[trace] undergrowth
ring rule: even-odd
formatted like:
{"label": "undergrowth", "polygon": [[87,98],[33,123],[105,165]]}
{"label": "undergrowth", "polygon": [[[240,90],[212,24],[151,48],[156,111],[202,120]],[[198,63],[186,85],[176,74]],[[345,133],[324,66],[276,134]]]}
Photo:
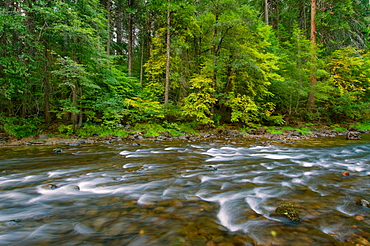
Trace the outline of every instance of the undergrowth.
{"label": "undergrowth", "polygon": [[110,136],[126,137],[137,132],[143,133],[145,137],[154,137],[159,136],[164,134],[168,134],[174,137],[182,136],[187,133],[191,133],[196,134],[195,125],[191,123],[170,123],[166,121],[161,124],[155,123],[138,123],[132,126],[126,126],[126,127],[118,125],[116,126],[101,125],[95,124],[85,124],[80,128],[76,128],[72,125],[67,125],[61,124],[57,127],[58,133],[62,136],[67,137],[73,135],[77,135],[80,137],[86,137],[97,136],[101,137]]}
{"label": "undergrowth", "polygon": [[355,123],[357,124],[353,125],[357,130],[370,131],[370,122],[358,122],[360,123]]}
{"label": "undergrowth", "polygon": [[301,132],[302,135],[307,135],[312,134],[312,133],[308,127],[299,128],[295,128],[290,126],[285,126],[279,127],[271,126],[273,127],[268,127],[268,129],[266,131],[272,134],[282,134],[286,131],[294,131]]}

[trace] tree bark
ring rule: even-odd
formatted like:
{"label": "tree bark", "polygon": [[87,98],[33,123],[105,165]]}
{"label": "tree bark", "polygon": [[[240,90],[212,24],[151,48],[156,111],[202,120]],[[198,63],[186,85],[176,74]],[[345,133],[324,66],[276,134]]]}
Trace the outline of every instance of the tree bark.
{"label": "tree bark", "polygon": [[140,64],[140,76],[139,78],[140,84],[141,87],[143,83],[143,76],[144,70],[143,72],[144,62],[144,42],[145,40],[143,36],[141,42],[141,49]]}
{"label": "tree bark", "polygon": [[268,9],[270,10],[269,17],[269,22],[271,25],[273,29],[277,30],[279,26],[280,18],[280,4],[278,4],[282,1],[276,0],[270,0],[269,3],[269,7]]}
{"label": "tree bark", "polygon": [[133,16],[132,12],[133,8],[134,0],[128,0],[129,13],[128,14],[128,75],[131,76],[132,76],[132,72],[133,56]]}
{"label": "tree bark", "polygon": [[147,24],[147,46],[149,50],[149,57],[153,56],[152,55],[153,48],[152,39],[153,38],[152,31],[153,33],[152,28],[153,30],[152,26],[153,22],[152,14],[150,12],[149,18]]}
{"label": "tree bark", "polygon": [[[73,85],[71,86],[72,98],[72,105],[73,105],[75,110],[79,109],[78,108],[78,103],[79,93],[78,95],[79,87],[79,83],[78,81],[74,81]],[[78,127],[77,122],[78,124],[78,113],[74,111],[72,112],[71,113],[71,123],[72,123],[74,127]],[[73,61],[77,63],[77,57],[75,50],[72,50],[72,57]],[[77,43],[76,39],[75,41],[74,39],[74,43]]]}
{"label": "tree bark", "polygon": [[[83,120],[83,110],[82,103],[80,103],[79,112],[80,110],[79,114],[79,118],[77,127],[80,128],[82,126]],[[80,87],[79,90],[79,97],[81,98],[83,94],[82,87]]]}
{"label": "tree bark", "polygon": [[[219,18],[218,13],[216,13],[215,16],[215,23],[213,37],[213,43],[214,41],[213,48],[213,60],[214,64],[213,77],[213,88],[216,93],[217,87],[217,71],[216,67],[217,63],[217,54],[218,49],[216,40],[217,38],[218,32],[217,25]],[[215,106],[213,103],[211,106],[211,117],[209,117],[213,120],[214,118]]]}
{"label": "tree bark", "polygon": [[310,90],[308,98],[308,108],[311,109],[315,107],[316,100],[315,95],[315,87],[317,82],[316,73],[316,48],[317,44],[316,35],[316,0],[311,0],[311,30],[310,35],[312,51],[311,60],[311,65],[310,74],[311,72],[310,79]]}
{"label": "tree bark", "polygon": [[264,5],[265,9],[265,21],[266,25],[269,25],[269,19],[268,4],[268,0],[265,0],[265,7]]}
{"label": "tree bark", "polygon": [[124,37],[125,30],[124,29],[124,24],[123,26],[124,19],[123,15],[124,7],[120,1],[117,1],[116,4],[115,15],[114,28],[115,26],[114,34],[116,35],[117,39],[116,41],[117,43],[115,50],[115,55],[123,55],[124,53],[123,49]]}
{"label": "tree bark", "polygon": [[[72,104],[77,110],[78,102],[78,84],[76,81],[72,87],[71,85],[72,97]],[[71,123],[74,125],[72,126],[77,126],[78,120],[78,114],[76,112],[72,112],[71,115]]]}
{"label": "tree bark", "polygon": [[50,106],[50,99],[49,95],[50,91],[49,79],[50,79],[49,75],[48,66],[48,62],[50,61],[47,49],[46,44],[44,44],[44,61],[43,74],[43,83],[44,103],[44,107],[45,121],[47,124],[51,123]]}
{"label": "tree bark", "polygon": [[110,0],[108,0],[106,4],[107,14],[107,41],[106,54],[109,55],[110,55],[111,41],[111,12],[111,7]]}
{"label": "tree bark", "polygon": [[170,40],[171,34],[170,29],[171,21],[170,4],[170,0],[168,0],[167,19],[167,29],[166,48],[166,66],[165,85],[165,93],[164,97],[165,103],[166,108],[168,106],[169,96],[169,84],[170,66],[170,44],[171,44]]}

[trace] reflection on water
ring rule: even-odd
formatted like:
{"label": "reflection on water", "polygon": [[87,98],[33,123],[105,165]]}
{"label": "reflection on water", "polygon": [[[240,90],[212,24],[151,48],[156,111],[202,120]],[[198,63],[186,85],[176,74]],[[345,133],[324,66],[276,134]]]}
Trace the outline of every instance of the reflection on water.
{"label": "reflection on water", "polygon": [[[62,153],[54,153],[52,147],[42,146],[33,147],[3,148],[0,154],[0,244],[11,245],[234,245],[338,245],[342,242],[348,242],[352,245],[370,245],[370,208],[356,205],[356,201],[363,199],[370,201],[370,135],[364,135],[362,141],[347,141],[341,138],[312,141],[297,144],[260,146],[243,143],[235,144],[200,142],[178,142],[164,143],[144,142],[139,146],[133,146],[128,143],[64,147]],[[302,222],[292,222],[273,213],[278,205],[292,202],[298,212]],[[342,176],[345,171],[349,172],[350,176]],[[57,187],[45,186],[54,183]]]}

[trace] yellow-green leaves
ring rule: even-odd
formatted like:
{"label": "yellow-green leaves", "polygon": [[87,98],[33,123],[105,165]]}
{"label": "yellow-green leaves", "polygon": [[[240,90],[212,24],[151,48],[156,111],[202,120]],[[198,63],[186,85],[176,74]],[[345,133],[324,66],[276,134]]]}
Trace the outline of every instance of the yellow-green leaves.
{"label": "yellow-green leaves", "polygon": [[341,95],[342,95],[348,92],[353,92],[357,91],[359,94],[363,94],[368,88],[370,83],[369,72],[366,68],[365,58],[362,54],[362,51],[358,51],[351,47],[347,47],[343,49],[333,52],[327,65],[329,73],[329,82],[330,82],[339,89]]}
{"label": "yellow-green leaves", "polygon": [[231,120],[232,122],[236,122],[240,121],[246,123],[252,118],[253,112],[258,110],[258,108],[255,102],[254,102],[250,96],[238,94],[237,95],[231,94],[230,93],[229,98],[229,99],[226,103],[226,105],[230,107],[232,110],[231,116]]}
{"label": "yellow-green leaves", "polygon": [[124,101],[124,105],[125,109],[124,116],[128,117],[131,122],[138,122],[149,121],[153,119],[160,119],[164,118],[164,110],[163,105],[161,105],[158,101],[154,101],[150,99],[143,99],[138,97],[134,97],[132,98],[128,98]]}
{"label": "yellow-green leaves", "polygon": [[191,87],[191,91],[189,95],[185,98],[183,107],[182,108],[184,116],[190,117],[194,119],[201,124],[206,124],[213,123],[212,117],[211,106],[218,100],[214,96],[214,90],[212,87],[212,80],[208,78],[203,75],[199,75],[190,80]]}

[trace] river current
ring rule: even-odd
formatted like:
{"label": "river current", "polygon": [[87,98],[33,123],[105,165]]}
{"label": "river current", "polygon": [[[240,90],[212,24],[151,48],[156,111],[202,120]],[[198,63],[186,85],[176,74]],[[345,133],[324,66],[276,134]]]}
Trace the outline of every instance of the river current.
{"label": "river current", "polygon": [[[58,146],[58,151],[53,150],[55,146],[4,147],[0,149],[0,245],[7,245],[204,245],[208,246],[257,245],[296,245],[300,246],[345,245],[370,245],[370,208],[356,204],[361,198],[370,202],[370,134],[363,134],[363,140],[350,141],[341,136],[331,139],[321,139],[281,145],[273,144],[265,145],[242,141],[231,144],[222,141],[174,142],[140,142],[140,146],[130,143],[108,143],[74,146]],[[301,221],[296,223],[274,212],[280,204],[292,204],[298,213]]]}

